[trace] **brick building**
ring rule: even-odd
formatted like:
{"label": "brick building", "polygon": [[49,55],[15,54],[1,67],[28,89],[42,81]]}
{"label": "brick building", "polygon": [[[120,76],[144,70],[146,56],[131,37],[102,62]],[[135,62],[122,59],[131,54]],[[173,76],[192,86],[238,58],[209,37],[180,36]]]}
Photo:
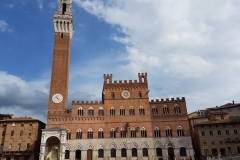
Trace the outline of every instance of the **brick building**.
{"label": "brick building", "polygon": [[42,122],[36,119],[34,119],[30,117],[18,117],[14,118],[13,115],[8,115],[10,114],[5,115],[1,114],[0,116],[2,120],[0,120],[0,139],[1,143],[0,154],[0,158],[8,160],[12,159],[17,160],[34,160],[38,159],[40,150],[41,134],[41,129],[45,129],[45,124]]}
{"label": "brick building", "polygon": [[179,98],[149,100],[149,95],[147,73],[138,73],[138,80],[125,80],[113,81],[113,74],[105,74],[103,77],[102,101],[98,102],[81,101],[72,101],[71,109],[67,109],[68,93],[68,83],[70,60],[70,44],[73,33],[72,4],[72,0],[58,0],[59,6],[58,10],[54,15],[54,23],[55,33],[53,59],[51,81],[47,120],[47,128],[42,131],[41,152],[39,158],[40,160],[49,159],[72,159],[70,160],[79,159],[86,160],[99,159],[147,159],[151,160],[156,159],[168,159],[172,160],[176,157],[187,158],[193,157],[194,153],[192,148],[192,144],[189,125],[185,97]]}

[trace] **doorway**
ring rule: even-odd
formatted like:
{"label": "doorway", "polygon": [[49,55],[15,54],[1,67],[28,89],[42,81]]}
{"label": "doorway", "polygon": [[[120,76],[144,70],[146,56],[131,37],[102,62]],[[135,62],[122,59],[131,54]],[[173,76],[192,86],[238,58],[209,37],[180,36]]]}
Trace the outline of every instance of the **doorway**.
{"label": "doorway", "polygon": [[75,155],[75,159],[77,160],[81,160],[81,150],[76,150]]}
{"label": "doorway", "polygon": [[87,151],[87,160],[92,160],[92,151],[93,150],[89,149]]}
{"label": "doorway", "polygon": [[174,150],[171,146],[170,148],[169,146],[168,151],[169,160],[174,160]]}

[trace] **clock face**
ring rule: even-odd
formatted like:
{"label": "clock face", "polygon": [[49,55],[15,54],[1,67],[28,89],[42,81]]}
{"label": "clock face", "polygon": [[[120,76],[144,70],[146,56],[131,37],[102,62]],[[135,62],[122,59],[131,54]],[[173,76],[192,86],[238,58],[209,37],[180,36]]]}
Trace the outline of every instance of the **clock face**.
{"label": "clock face", "polygon": [[124,99],[128,99],[130,96],[130,92],[127,90],[123,90],[121,94]]}
{"label": "clock face", "polygon": [[58,94],[54,94],[52,97],[52,101],[55,103],[61,103],[63,99],[63,96],[61,94],[57,93]]}

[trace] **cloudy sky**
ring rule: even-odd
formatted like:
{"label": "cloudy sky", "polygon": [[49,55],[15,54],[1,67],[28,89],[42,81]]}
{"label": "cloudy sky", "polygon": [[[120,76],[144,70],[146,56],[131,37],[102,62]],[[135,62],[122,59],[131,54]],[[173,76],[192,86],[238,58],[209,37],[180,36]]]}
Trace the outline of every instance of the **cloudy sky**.
{"label": "cloudy sky", "polygon": [[[222,105],[231,101],[240,102],[240,9],[240,0],[181,0],[101,0],[73,0],[74,27],[75,33],[72,39],[70,80],[69,89],[69,100],[100,100],[104,73],[113,73],[113,80],[135,80],[139,72],[147,72],[151,99],[178,97],[186,97],[188,113],[201,109]],[[16,116],[29,116],[37,118],[45,122],[47,109],[53,47],[54,30],[53,25],[53,14],[57,9],[57,0],[1,0],[0,11],[0,113],[12,113]]]}

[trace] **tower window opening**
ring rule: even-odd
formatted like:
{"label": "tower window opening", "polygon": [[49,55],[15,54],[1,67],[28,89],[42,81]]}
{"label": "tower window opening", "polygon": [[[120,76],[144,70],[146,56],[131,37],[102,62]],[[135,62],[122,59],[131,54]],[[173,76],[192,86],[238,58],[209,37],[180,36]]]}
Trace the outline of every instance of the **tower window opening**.
{"label": "tower window opening", "polygon": [[61,38],[63,38],[63,33],[61,33]]}
{"label": "tower window opening", "polygon": [[65,14],[66,10],[67,6],[66,8],[66,3],[63,3],[62,14]]}

